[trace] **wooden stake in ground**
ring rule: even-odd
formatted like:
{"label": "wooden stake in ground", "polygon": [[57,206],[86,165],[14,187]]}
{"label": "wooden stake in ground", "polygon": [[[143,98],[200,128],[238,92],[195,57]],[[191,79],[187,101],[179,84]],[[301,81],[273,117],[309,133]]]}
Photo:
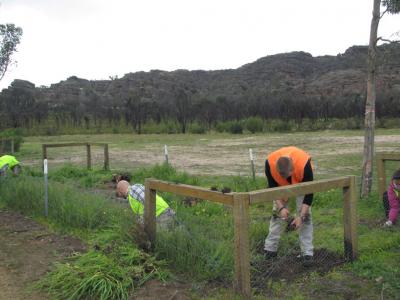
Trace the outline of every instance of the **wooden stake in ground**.
{"label": "wooden stake in ground", "polygon": [[249,153],[251,165],[252,175],[254,181],[255,179],[255,172],[254,159],[252,149],[249,149]]}

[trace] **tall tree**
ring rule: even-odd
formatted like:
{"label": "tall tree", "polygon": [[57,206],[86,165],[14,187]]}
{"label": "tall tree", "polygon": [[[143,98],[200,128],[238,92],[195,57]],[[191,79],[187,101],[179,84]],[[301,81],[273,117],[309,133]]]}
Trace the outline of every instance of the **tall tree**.
{"label": "tall tree", "polygon": [[131,124],[133,129],[139,134],[141,134],[142,126],[145,122],[147,118],[148,113],[149,113],[152,102],[150,93],[145,89],[147,88],[143,85],[135,89],[130,89],[128,97],[125,105],[126,107],[126,116]]}
{"label": "tall tree", "polygon": [[5,123],[6,127],[13,127],[15,128],[23,126],[29,128],[29,122],[33,119],[34,113],[33,113],[36,109],[36,103],[35,88],[34,84],[27,81],[16,79],[18,80],[14,80],[8,88],[3,90],[0,96],[0,109],[5,112],[4,118],[6,121]]}
{"label": "tall tree", "polygon": [[361,196],[364,197],[368,195],[371,191],[372,185],[372,169],[373,165],[374,143],[375,115],[376,87],[376,62],[378,35],[377,37],[379,21],[385,12],[395,14],[400,12],[400,0],[383,0],[382,5],[387,8],[381,16],[380,10],[381,0],[373,0],[373,8],[368,53],[368,59],[367,96],[365,110],[365,124],[364,147],[362,171]]}
{"label": "tall tree", "polygon": [[22,28],[18,27],[13,24],[0,24],[0,80],[3,78],[9,66],[12,62],[12,55],[16,50],[17,45],[19,44],[22,33]]}
{"label": "tall tree", "polygon": [[192,96],[196,93],[195,89],[185,84],[181,84],[178,86],[173,86],[173,91],[175,111],[175,116],[181,127],[181,133],[186,133],[188,121],[192,118]]}

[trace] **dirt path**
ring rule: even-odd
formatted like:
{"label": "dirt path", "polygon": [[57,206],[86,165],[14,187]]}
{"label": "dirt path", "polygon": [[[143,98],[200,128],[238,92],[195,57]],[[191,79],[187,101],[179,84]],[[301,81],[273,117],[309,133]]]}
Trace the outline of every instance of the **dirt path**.
{"label": "dirt path", "polygon": [[35,291],[30,291],[29,287],[50,270],[51,265],[55,262],[59,261],[75,252],[81,252],[85,250],[85,246],[77,239],[65,236],[56,235],[48,231],[45,227],[18,213],[2,210],[0,210],[0,300],[18,299],[48,299],[47,296]]}
{"label": "dirt path", "polygon": [[[80,240],[67,236],[62,236],[51,233],[48,229],[29,218],[18,213],[4,210],[0,210],[0,300],[20,300],[24,299],[35,300],[41,300],[50,299],[50,296],[32,290],[32,285],[49,271],[53,263],[61,261],[66,257],[75,252],[82,252],[87,249]],[[168,299],[181,300],[190,299],[187,292],[190,288],[188,284],[178,283],[178,282],[166,284],[156,280],[153,280],[146,283],[140,290],[136,291],[129,299],[153,300],[160,299],[160,295],[164,295]]]}

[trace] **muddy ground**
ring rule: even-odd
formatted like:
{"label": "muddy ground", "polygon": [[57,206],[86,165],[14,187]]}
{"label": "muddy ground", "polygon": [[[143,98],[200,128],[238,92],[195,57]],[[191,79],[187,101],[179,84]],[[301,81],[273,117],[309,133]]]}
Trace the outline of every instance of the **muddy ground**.
{"label": "muddy ground", "polygon": [[[0,209],[0,300],[17,299],[30,299],[35,300],[52,298],[47,295],[43,294],[31,288],[36,282],[50,270],[53,263],[62,261],[75,252],[83,252],[88,248],[79,240],[73,237],[58,235],[51,232],[43,226],[32,220],[18,213]],[[326,280],[319,282],[313,282],[311,288],[309,276],[314,272],[325,274],[345,262],[342,256],[324,249],[315,249],[315,261],[312,266],[304,267],[301,260],[297,256],[296,249],[289,253],[280,253],[277,259],[266,259],[262,256],[263,252],[261,247],[257,249],[258,258],[252,260],[252,286],[256,294],[274,298],[272,285],[277,282],[283,284],[295,282],[306,289],[306,295],[311,299],[317,299],[328,298],[334,295],[342,299],[374,299],[365,296],[364,290],[370,286],[370,282],[356,278],[352,274],[344,275],[342,281],[332,280]],[[141,289],[134,292],[129,299],[157,300],[162,299],[179,300],[192,299],[213,296],[218,287],[213,287],[214,283],[209,283],[197,290],[195,297],[191,292],[192,286],[186,282],[177,279],[172,282],[165,283],[155,280],[148,281]]]}
{"label": "muddy ground", "polygon": [[[321,249],[315,249],[313,262],[306,266],[303,264],[303,260],[299,257],[300,251],[292,251],[289,253],[284,253],[275,258],[266,258],[262,257],[259,261],[252,262],[252,268],[253,272],[252,277],[252,287],[259,291],[262,291],[268,289],[268,282],[273,281],[280,281],[291,282],[303,277],[307,274],[313,272],[324,274],[330,271],[335,267],[345,263],[345,259],[339,255],[323,248]],[[262,253],[263,255],[263,251],[258,251]]]}
{"label": "muddy ground", "polygon": [[[31,219],[24,216],[19,213],[4,210],[0,210],[0,300],[20,300],[24,299],[35,300],[52,299],[47,295],[39,292],[32,288],[35,283],[49,271],[55,262],[61,262],[67,257],[71,255],[75,252],[84,252],[87,247],[79,240],[73,237],[54,234],[44,227]],[[189,285],[178,282],[168,284],[155,280],[148,282],[139,290],[132,295],[129,299],[136,299],[151,300],[160,299],[161,294],[163,299],[180,300],[189,299]]]}
{"label": "muddy ground", "polygon": [[0,299],[34,299],[47,299],[46,295],[41,294],[35,291],[29,291],[30,287],[47,272],[49,271],[54,262],[61,261],[75,252],[80,252],[85,251],[86,247],[81,241],[72,237],[57,235],[51,232],[43,226],[24,216],[18,213],[4,210],[0,210]]}

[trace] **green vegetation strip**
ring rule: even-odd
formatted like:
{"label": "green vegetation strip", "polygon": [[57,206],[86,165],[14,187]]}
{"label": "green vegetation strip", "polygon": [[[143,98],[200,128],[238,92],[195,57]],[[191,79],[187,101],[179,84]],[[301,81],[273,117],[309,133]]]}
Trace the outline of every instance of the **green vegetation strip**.
{"label": "green vegetation strip", "polygon": [[[0,206],[20,211],[50,225],[55,230],[80,236],[89,244],[90,250],[86,253],[72,257],[66,262],[58,265],[37,285],[57,299],[126,299],[138,287],[151,278],[166,280],[170,275],[167,268],[177,274],[183,274],[193,282],[212,282],[224,286],[230,286],[233,272],[233,225],[231,208],[203,201],[194,206],[184,206],[185,199],[166,193],[162,195],[177,212],[178,223],[169,231],[158,231],[156,247],[154,254],[145,253],[138,245],[138,236],[131,211],[128,207],[110,201],[99,190],[111,176],[110,172],[96,170],[92,171],[67,166],[50,172],[49,211],[49,220],[43,220],[43,181],[40,173],[30,170],[18,178],[2,178],[0,185]],[[394,231],[384,229],[379,225],[384,219],[380,200],[374,193],[370,198],[359,201],[359,258],[356,262],[338,267],[325,274],[312,272],[304,275],[304,278],[283,284],[275,281],[268,284],[270,296],[308,299],[310,291],[322,291],[327,281],[332,286],[349,283],[348,278],[358,278],[362,285],[366,279],[371,289],[360,289],[359,297],[367,296],[364,291],[377,296],[383,288],[386,296],[398,295],[400,288],[398,280],[400,267],[398,247],[400,236]],[[313,207],[315,227],[315,246],[340,254],[343,250],[342,195],[340,189],[316,194]],[[159,165],[152,168],[140,169],[131,174],[133,182],[142,182],[148,177],[180,183],[209,187],[214,186],[220,190],[226,186],[238,192],[260,189],[265,187],[265,178],[259,178],[255,181],[248,177],[237,176],[229,177],[197,177],[182,173],[167,165]],[[253,267],[264,259],[259,250],[266,236],[271,207],[265,204],[252,206],[250,224],[251,259]],[[280,249],[283,253],[292,251],[298,245],[297,234],[282,237]],[[311,290],[301,288],[311,279],[313,283]],[[91,193],[83,190],[97,190]]]}

